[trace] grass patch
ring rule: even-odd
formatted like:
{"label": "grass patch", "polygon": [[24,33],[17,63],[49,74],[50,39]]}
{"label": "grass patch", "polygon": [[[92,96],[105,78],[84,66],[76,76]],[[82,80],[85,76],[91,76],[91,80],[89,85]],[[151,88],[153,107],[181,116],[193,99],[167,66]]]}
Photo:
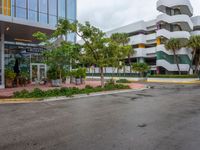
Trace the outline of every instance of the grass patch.
{"label": "grass patch", "polygon": [[126,89],[130,89],[130,87],[126,85],[120,84],[106,84],[104,88],[98,87],[92,88],[94,87],[88,86],[87,85],[84,89],[72,88],[67,88],[55,89],[44,91],[40,89],[36,88],[32,91],[30,92],[26,90],[24,90],[17,92],[14,93],[14,98],[43,98],[54,97],[63,96],[70,97],[74,95],[81,94],[88,94],[97,92],[108,91]]}

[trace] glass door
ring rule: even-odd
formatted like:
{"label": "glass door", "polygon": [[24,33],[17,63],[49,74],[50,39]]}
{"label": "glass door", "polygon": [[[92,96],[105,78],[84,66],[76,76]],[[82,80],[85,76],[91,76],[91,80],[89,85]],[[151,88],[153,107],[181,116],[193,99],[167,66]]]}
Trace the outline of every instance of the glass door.
{"label": "glass door", "polygon": [[42,82],[47,76],[47,68],[46,64],[34,63],[33,62],[30,66],[30,71],[31,83],[34,84],[38,84]]}

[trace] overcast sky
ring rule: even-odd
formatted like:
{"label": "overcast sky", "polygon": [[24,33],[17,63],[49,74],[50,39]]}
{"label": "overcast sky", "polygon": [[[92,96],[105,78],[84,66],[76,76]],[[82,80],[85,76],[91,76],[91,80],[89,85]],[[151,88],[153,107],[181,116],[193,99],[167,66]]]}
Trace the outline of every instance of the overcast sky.
{"label": "overcast sky", "polygon": [[[77,0],[78,18],[79,21],[83,22],[87,21],[91,22],[91,24],[100,28],[105,31],[111,30],[111,29],[137,21],[155,19],[156,17],[159,13],[156,9],[156,4],[157,0]],[[194,10],[194,15],[200,15],[200,0],[190,0],[193,6]]]}

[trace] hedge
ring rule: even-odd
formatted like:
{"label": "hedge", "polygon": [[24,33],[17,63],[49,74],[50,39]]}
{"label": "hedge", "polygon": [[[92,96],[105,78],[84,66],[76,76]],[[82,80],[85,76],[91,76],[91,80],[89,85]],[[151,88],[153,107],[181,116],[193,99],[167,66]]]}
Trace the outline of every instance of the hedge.
{"label": "hedge", "polygon": [[196,75],[151,75],[147,77],[151,78],[198,78],[198,76]]}

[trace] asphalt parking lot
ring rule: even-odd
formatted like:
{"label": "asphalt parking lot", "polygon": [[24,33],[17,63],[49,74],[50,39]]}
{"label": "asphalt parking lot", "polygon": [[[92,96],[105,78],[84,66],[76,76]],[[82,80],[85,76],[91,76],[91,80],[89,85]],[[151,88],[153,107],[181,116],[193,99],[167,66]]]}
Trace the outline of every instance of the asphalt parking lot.
{"label": "asphalt parking lot", "polygon": [[196,84],[192,85],[170,84],[151,84],[151,89],[136,92],[108,95],[63,101],[20,104],[6,104],[0,105],[0,150],[199,150],[200,144],[200,85]]}

